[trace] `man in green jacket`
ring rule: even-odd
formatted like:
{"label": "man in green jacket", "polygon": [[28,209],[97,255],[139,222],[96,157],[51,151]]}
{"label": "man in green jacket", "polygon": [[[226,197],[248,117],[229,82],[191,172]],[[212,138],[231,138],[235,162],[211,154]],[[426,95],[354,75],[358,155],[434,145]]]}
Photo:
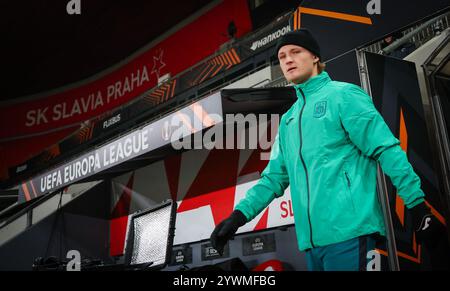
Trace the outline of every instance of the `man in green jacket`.
{"label": "man in green jacket", "polygon": [[278,41],[276,51],[285,78],[293,83],[298,99],[283,116],[272,148],[270,160],[257,184],[247,192],[246,197],[240,201],[231,215],[217,226],[210,237],[213,247],[221,253],[226,242],[234,235],[238,228],[254,218],[276,198],[282,196],[286,188],[290,185],[296,232],[300,251],[306,251],[308,270],[365,270],[367,252],[375,247],[375,235],[385,235],[385,227],[376,191],[377,161],[391,179],[407,208],[411,209],[418,239],[422,239],[430,230],[430,223],[436,223],[425,204],[419,177],[414,172],[405,153],[366,93],[358,86],[348,83],[332,81],[320,61],[320,47],[308,30],[301,29],[287,34]]}

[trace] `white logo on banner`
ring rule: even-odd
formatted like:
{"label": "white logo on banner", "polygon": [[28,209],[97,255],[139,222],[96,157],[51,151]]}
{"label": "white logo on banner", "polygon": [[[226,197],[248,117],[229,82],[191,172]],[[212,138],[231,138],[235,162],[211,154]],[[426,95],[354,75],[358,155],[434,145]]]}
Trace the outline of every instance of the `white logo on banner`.
{"label": "white logo on banner", "polygon": [[158,56],[153,56],[153,60],[154,64],[152,70],[151,69],[151,74],[156,74],[158,80],[160,77],[161,69],[165,67],[167,65],[162,61],[163,55],[163,51],[161,50]]}
{"label": "white logo on banner", "polygon": [[289,25],[288,25],[268,35],[261,39],[254,42],[253,43],[251,47],[252,50],[254,51],[260,48],[277,39],[287,33],[291,31],[291,29]]}

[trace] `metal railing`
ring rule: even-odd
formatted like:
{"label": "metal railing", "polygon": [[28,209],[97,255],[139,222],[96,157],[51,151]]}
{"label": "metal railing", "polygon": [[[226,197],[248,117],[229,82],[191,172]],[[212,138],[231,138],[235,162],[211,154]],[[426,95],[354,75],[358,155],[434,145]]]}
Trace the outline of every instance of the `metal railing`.
{"label": "metal railing", "polygon": [[402,45],[409,42],[413,44],[416,49],[443,31],[450,26],[450,13],[449,11],[423,23],[420,23],[405,29],[401,31],[392,33],[390,36],[400,35],[400,37],[386,47],[386,41],[383,39],[378,41],[363,48],[365,50],[373,53],[382,54],[387,54],[393,51]]}

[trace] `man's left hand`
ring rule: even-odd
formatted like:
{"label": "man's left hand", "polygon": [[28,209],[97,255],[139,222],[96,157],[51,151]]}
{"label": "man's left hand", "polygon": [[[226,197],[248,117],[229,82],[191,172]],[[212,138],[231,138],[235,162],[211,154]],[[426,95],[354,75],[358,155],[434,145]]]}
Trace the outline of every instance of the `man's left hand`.
{"label": "man's left hand", "polygon": [[425,201],[415,206],[410,209],[411,213],[412,213],[413,225],[416,236],[416,241],[419,243],[423,243],[433,245],[434,242],[438,240],[441,228],[440,223],[436,217],[431,213],[431,211],[425,203]]}

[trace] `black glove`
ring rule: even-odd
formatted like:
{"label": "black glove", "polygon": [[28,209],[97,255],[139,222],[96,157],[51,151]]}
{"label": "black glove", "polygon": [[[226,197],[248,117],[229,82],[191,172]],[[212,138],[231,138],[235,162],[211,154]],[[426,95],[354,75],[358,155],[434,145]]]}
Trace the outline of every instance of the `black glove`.
{"label": "black glove", "polygon": [[247,221],[246,216],[242,212],[238,210],[234,210],[232,214],[226,219],[216,226],[214,230],[211,235],[210,240],[213,248],[217,250],[221,256],[223,253],[224,247],[229,239],[233,237],[239,227],[243,226]]}
{"label": "black glove", "polygon": [[419,243],[426,243],[433,244],[434,241],[438,239],[439,231],[439,222],[436,217],[432,214],[430,209],[426,205],[424,201],[410,209],[412,215],[413,225],[416,236],[416,241]]}

